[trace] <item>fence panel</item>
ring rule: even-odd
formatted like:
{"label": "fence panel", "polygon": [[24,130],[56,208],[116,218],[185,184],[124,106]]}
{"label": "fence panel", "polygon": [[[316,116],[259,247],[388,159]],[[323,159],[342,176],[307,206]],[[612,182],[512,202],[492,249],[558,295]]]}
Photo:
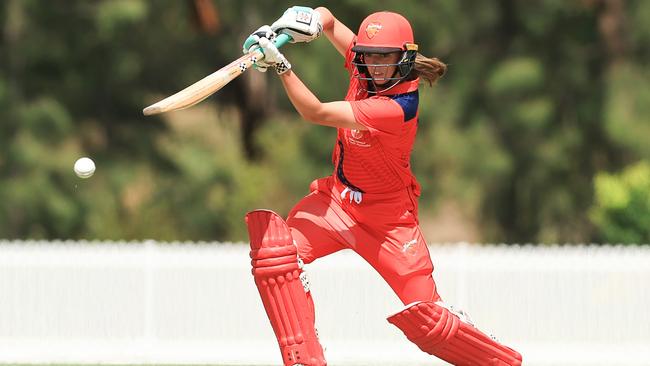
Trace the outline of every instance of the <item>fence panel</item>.
{"label": "fence panel", "polygon": [[[266,365],[279,363],[280,355],[251,277],[247,245],[238,244],[202,243],[32,242],[0,241],[0,363],[118,363]],[[438,290],[445,301],[468,311],[479,328],[492,333],[524,355],[526,365],[650,365],[650,247],[593,246],[517,246],[460,244],[431,245]],[[307,266],[317,311],[317,325],[330,365],[441,365],[409,343],[385,318],[403,307],[391,290],[367,264],[352,252],[339,252]]]}

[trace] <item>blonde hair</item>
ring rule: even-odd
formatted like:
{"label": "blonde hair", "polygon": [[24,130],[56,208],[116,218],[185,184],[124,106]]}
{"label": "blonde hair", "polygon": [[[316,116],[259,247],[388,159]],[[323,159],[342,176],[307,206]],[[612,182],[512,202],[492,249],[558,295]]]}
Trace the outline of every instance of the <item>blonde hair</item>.
{"label": "blonde hair", "polygon": [[431,86],[439,79],[444,75],[447,69],[447,65],[441,61],[437,58],[430,58],[417,53],[415,60],[413,69],[411,72],[412,76],[414,79],[418,77],[424,80]]}

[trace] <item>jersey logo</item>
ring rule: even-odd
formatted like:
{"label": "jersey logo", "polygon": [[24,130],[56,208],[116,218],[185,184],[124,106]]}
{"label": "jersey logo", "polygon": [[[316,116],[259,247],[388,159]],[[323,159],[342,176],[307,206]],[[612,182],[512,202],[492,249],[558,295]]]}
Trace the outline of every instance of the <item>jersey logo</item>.
{"label": "jersey logo", "polygon": [[367,135],[368,137],[368,132],[355,129],[351,129],[348,138],[348,140],[351,144],[362,147],[370,147],[370,145],[366,140],[365,142]]}
{"label": "jersey logo", "polygon": [[369,39],[372,39],[383,27],[380,23],[374,22],[370,22],[367,26],[365,31]]}
{"label": "jersey logo", "polygon": [[417,252],[417,245],[418,241],[414,239],[413,239],[402,244],[402,252],[409,255],[414,256]]}

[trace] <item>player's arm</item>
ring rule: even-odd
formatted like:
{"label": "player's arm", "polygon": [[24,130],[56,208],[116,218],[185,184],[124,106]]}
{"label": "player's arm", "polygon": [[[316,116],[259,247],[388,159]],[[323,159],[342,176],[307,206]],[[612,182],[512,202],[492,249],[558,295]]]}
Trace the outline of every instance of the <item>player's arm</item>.
{"label": "player's arm", "polygon": [[265,71],[270,67],[274,68],[279,75],[289,99],[303,118],[310,122],[327,126],[363,130],[368,129],[357,122],[352,108],[349,102],[342,101],[323,103],[317,98],[291,70],[291,64],[270,39],[275,38],[275,32],[268,26],[263,26],[248,37],[243,46],[244,52],[249,52],[254,49],[260,48],[264,55],[264,59],[258,60],[255,64],[258,71]]}
{"label": "player's arm", "polygon": [[319,7],[315,9],[320,15],[321,20],[324,33],[330,42],[331,42],[341,55],[345,56],[347,50],[355,35],[346,25],[341,22],[325,7]]}
{"label": "player's arm", "polygon": [[349,102],[345,101],[326,102],[326,103],[321,102],[291,70],[280,75],[281,81],[290,100],[296,109],[303,118],[308,121],[317,124],[334,127],[362,130],[368,129],[357,122],[352,108]]}

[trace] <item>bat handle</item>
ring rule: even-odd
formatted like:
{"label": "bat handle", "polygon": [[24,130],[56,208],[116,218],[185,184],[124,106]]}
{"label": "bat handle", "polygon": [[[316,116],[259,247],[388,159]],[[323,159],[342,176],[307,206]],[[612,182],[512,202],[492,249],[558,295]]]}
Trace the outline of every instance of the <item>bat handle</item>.
{"label": "bat handle", "polygon": [[[292,36],[282,33],[281,33],[275,37],[274,41],[274,45],[278,48],[282,47],[283,46],[292,40]],[[259,58],[263,58],[264,56],[261,47],[258,46],[254,51],[250,53],[251,56],[255,56]]]}
{"label": "bat handle", "polygon": [[286,34],[282,33],[280,33],[275,39],[274,41],[274,45],[278,48],[282,47],[284,45],[292,40],[292,37]]}

